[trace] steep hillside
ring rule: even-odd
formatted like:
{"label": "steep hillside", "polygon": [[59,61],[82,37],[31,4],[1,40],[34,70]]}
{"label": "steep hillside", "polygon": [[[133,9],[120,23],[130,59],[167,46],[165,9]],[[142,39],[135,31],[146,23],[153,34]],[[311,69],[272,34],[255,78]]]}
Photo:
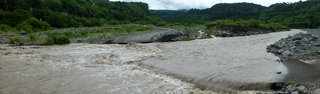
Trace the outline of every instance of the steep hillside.
{"label": "steep hillside", "polygon": [[283,23],[293,28],[318,28],[320,25],[320,1],[318,0],[308,0],[303,2],[289,3],[279,3],[271,5],[271,6],[264,11],[262,13],[260,19],[271,22],[278,22]]}
{"label": "steep hillside", "polygon": [[159,18],[160,18],[167,22],[171,23],[176,22],[180,22],[178,21],[182,20],[182,16],[186,14],[188,11],[189,10],[150,10],[152,14]]}
{"label": "steep hillside", "polygon": [[226,19],[224,18],[233,19],[254,19],[258,18],[260,14],[266,7],[259,5],[251,3],[235,3],[231,4],[218,4],[206,10],[204,10],[208,13],[210,13],[211,17],[210,16],[209,20]]}
{"label": "steep hillside", "polygon": [[149,11],[147,3],[135,2],[112,2],[108,0],[0,0],[0,24],[8,25],[12,27],[16,27],[17,25],[22,23],[28,19],[35,18],[41,21],[46,22],[51,26],[56,28],[77,27],[99,26],[103,24],[110,24],[129,23],[150,24],[155,24],[161,20],[153,16]]}
{"label": "steep hillside", "polygon": [[[154,13],[156,16],[164,19],[169,18],[175,18],[171,16],[180,15],[184,15],[182,16],[178,16],[181,17],[179,20],[174,22],[193,23],[204,23],[210,21],[214,21],[220,19],[258,19],[261,13],[266,7],[259,5],[251,3],[220,3],[222,4],[217,4],[207,9],[191,9],[186,13],[181,13],[174,11],[170,11],[166,13],[165,13],[162,11],[154,11],[157,13]],[[172,12],[177,12],[175,13],[170,13]],[[171,14],[175,14],[176,15],[171,15]],[[166,21],[169,22],[173,22],[171,21]]]}

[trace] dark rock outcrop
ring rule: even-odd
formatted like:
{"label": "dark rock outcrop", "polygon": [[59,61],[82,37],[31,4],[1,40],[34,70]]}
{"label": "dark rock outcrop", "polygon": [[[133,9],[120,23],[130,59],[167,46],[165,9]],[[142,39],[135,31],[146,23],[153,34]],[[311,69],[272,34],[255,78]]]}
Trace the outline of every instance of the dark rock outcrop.
{"label": "dark rock outcrop", "polygon": [[182,31],[176,31],[170,30],[168,31],[150,32],[135,34],[129,34],[121,36],[115,36],[113,37],[109,40],[104,43],[109,44],[119,44],[136,43],[143,43],[160,42],[170,42],[179,41],[183,40],[186,36],[186,34]]}

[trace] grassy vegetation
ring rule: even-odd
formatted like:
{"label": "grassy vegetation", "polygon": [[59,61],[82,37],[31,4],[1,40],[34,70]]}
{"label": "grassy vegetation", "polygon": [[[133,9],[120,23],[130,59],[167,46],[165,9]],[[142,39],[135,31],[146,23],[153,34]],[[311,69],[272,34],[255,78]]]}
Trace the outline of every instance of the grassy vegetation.
{"label": "grassy vegetation", "polygon": [[36,33],[32,33],[28,35],[29,41],[30,42],[34,42],[40,39],[38,35]]}
{"label": "grassy vegetation", "polygon": [[17,32],[17,30],[13,28],[10,27],[10,26],[2,24],[0,24],[0,34],[9,34],[7,33],[11,34],[10,33],[12,34]]}
{"label": "grassy vegetation", "polygon": [[10,44],[14,44],[26,42],[25,39],[24,39],[20,36],[15,36],[17,37],[10,38],[9,41]]}
{"label": "grassy vegetation", "polygon": [[36,33],[33,33],[29,34],[29,35],[25,37],[21,36],[16,36],[9,39],[9,44],[17,44],[26,43],[35,42],[40,40],[40,38]]}
{"label": "grassy vegetation", "polygon": [[296,83],[293,81],[289,81],[288,80],[287,85],[294,85]]}
{"label": "grassy vegetation", "polygon": [[[107,25],[99,27],[92,27],[74,28],[70,28],[58,29],[47,31],[41,31],[33,32],[35,31],[27,32],[27,35],[21,35],[15,34],[18,36],[9,39],[8,43],[13,44],[22,43],[26,43],[39,42],[36,44],[43,45],[58,45],[67,44],[71,42],[70,39],[76,38],[80,38],[103,35],[104,36],[109,37],[113,35],[118,35],[131,33],[140,32],[144,32],[151,31],[157,28],[156,26],[150,25],[149,25],[128,24],[124,25]],[[5,27],[5,28],[0,30],[9,30],[13,29],[8,26],[4,25],[1,27]]]}
{"label": "grassy vegetation", "polygon": [[16,26],[17,29],[21,31],[23,31],[23,30],[29,33],[34,32],[45,31],[50,29],[52,27],[46,22],[44,22],[39,20],[35,18],[31,18],[29,19],[28,19],[21,23]]}
{"label": "grassy vegetation", "polygon": [[206,32],[207,34],[216,35],[220,35],[224,36],[224,35],[220,33],[227,32],[228,32],[228,35],[226,36],[232,36],[235,34],[245,33],[252,32],[272,32],[284,30],[289,30],[289,28],[281,24],[277,23],[267,23],[262,21],[251,19],[253,20],[236,20],[226,19],[224,20],[219,20],[206,24],[207,29]]}
{"label": "grassy vegetation", "polygon": [[50,33],[45,39],[45,43],[44,41],[43,45],[53,45],[57,44],[60,45],[65,44],[69,44],[70,42],[70,35],[68,38],[67,34],[69,33],[63,33],[65,34],[61,33]]}
{"label": "grassy vegetation", "polygon": [[287,29],[289,28],[281,24],[277,23],[266,23],[262,21],[255,20],[251,19],[253,20],[234,20],[226,19],[224,20],[218,20],[214,22],[210,23],[205,26],[208,28],[218,28],[233,27],[251,28],[264,29],[272,30],[283,29]]}

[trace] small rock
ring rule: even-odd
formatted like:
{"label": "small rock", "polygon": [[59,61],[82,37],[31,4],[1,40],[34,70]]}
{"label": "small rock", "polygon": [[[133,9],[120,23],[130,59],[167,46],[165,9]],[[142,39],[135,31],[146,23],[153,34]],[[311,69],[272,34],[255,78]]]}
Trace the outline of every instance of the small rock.
{"label": "small rock", "polygon": [[296,52],[296,47],[294,46],[290,48],[289,51],[293,52],[292,53]]}
{"label": "small rock", "polygon": [[27,35],[27,32],[25,31],[21,31],[20,34],[23,35]]}
{"label": "small rock", "polygon": [[313,46],[320,47],[320,43],[313,43]]}
{"label": "small rock", "polygon": [[281,91],[278,91],[274,94],[285,94],[285,93]]}
{"label": "small rock", "polygon": [[316,94],[320,94],[320,89],[318,89],[313,93]]}
{"label": "small rock", "polygon": [[305,92],[306,89],[305,86],[300,86],[297,88],[299,92]]}
{"label": "small rock", "polygon": [[297,88],[292,85],[287,86],[286,88],[288,92],[292,92],[297,90]]}
{"label": "small rock", "polygon": [[222,37],[230,37],[230,33],[226,32],[221,32],[219,35]]}
{"label": "small rock", "polygon": [[282,55],[285,57],[287,57],[291,55],[292,53],[293,52],[287,50],[285,51],[284,51]]}
{"label": "small rock", "polygon": [[292,39],[293,41],[297,40],[301,40],[302,39],[301,36],[296,36]]}
{"label": "small rock", "polygon": [[285,84],[281,82],[275,82],[277,83],[272,83],[271,85],[271,89],[276,90],[281,90],[284,86]]}
{"label": "small rock", "polygon": [[291,92],[291,94],[299,94],[299,92],[298,91],[295,91]]}

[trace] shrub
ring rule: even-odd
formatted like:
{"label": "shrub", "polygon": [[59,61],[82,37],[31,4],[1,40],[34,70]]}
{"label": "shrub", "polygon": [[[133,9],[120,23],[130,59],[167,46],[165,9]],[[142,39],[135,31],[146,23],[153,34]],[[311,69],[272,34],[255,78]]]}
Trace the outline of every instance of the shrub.
{"label": "shrub", "polygon": [[9,40],[9,44],[23,43],[24,41],[22,40],[24,40],[21,36],[17,36],[17,37],[10,38]]}
{"label": "shrub", "polygon": [[86,26],[92,27],[97,26],[101,26],[102,24],[102,22],[98,19],[92,19],[88,21]]}
{"label": "shrub", "polygon": [[12,32],[10,33],[14,32],[12,33],[16,32],[16,30],[7,25],[1,24],[0,27],[0,34],[3,33],[9,33]]}
{"label": "shrub", "polygon": [[53,38],[48,36],[48,37],[45,38],[45,43],[44,41],[43,45],[54,45],[55,43]]}
{"label": "shrub", "polygon": [[39,38],[39,36],[34,33],[33,33],[29,34],[28,38],[29,36],[29,41],[33,42],[38,40]]}
{"label": "shrub", "polygon": [[35,18],[29,18],[31,19],[27,19],[25,22],[31,25],[33,28],[43,30],[47,30],[51,28],[49,24],[46,22],[41,21]]}
{"label": "shrub", "polygon": [[69,36],[68,38],[65,34],[57,33],[51,33],[53,34],[49,34],[45,40],[44,45],[53,45],[57,44],[60,45],[65,44],[69,44],[70,42]]}
{"label": "shrub", "polygon": [[88,36],[89,33],[88,32],[83,30],[84,31],[80,31],[80,35],[83,37]]}
{"label": "shrub", "polygon": [[168,24],[166,22],[162,21],[155,23],[156,26],[166,26]]}
{"label": "shrub", "polygon": [[63,34],[68,37],[72,37],[76,35],[72,32],[70,31],[67,32],[64,32]]}
{"label": "shrub", "polygon": [[20,23],[22,24],[18,24],[16,28],[19,30],[25,31],[29,33],[30,33],[34,32],[33,27],[30,25],[26,23]]}
{"label": "shrub", "polygon": [[57,44],[61,45],[64,44],[69,44],[70,42],[70,40],[67,36],[63,35],[59,35],[54,37],[53,36],[54,43]]}
{"label": "shrub", "polygon": [[7,25],[1,24],[0,27],[0,31],[5,32],[9,32],[11,29],[11,27]]}
{"label": "shrub", "polygon": [[49,24],[46,22],[41,21],[35,18],[31,18],[29,19],[28,19],[21,23],[16,26],[18,28],[16,29],[23,30],[24,30],[28,32],[33,32],[42,31],[49,30],[51,28]]}
{"label": "shrub", "polygon": [[293,81],[288,81],[287,84],[290,85],[294,85],[296,83]]}

